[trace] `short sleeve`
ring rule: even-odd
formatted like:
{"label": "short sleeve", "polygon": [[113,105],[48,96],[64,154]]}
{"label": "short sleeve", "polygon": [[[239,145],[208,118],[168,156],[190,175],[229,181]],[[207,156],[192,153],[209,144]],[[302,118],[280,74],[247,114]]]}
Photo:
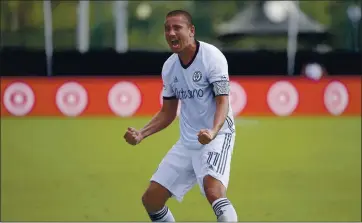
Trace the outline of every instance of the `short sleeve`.
{"label": "short sleeve", "polygon": [[163,86],[162,95],[164,99],[172,99],[176,98],[175,95],[174,91],[173,91],[171,86],[168,82],[167,84],[167,81],[163,80]]}
{"label": "short sleeve", "polygon": [[173,91],[170,79],[170,75],[167,73],[167,69],[166,65],[164,65],[162,71],[162,78],[163,84],[162,95],[163,99],[175,99],[176,97],[174,91]]}
{"label": "short sleeve", "polygon": [[209,82],[212,86],[213,92],[215,96],[228,95],[229,95],[230,90],[229,81],[228,66],[227,61],[224,55],[220,52],[221,53],[216,53],[216,54],[212,59],[211,57],[209,68],[210,66],[208,80]]}
{"label": "short sleeve", "polygon": [[228,66],[227,60],[226,59],[224,55],[220,52],[218,52],[214,57],[210,59],[209,68],[210,66],[208,78],[210,84],[221,81],[229,81]]}

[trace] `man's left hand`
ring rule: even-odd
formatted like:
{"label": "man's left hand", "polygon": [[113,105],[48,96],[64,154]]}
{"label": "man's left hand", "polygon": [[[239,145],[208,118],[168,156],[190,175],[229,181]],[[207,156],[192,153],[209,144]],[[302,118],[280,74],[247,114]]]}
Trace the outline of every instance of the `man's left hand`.
{"label": "man's left hand", "polygon": [[198,141],[203,145],[205,145],[209,143],[215,138],[216,134],[213,130],[207,129],[201,129],[198,134]]}

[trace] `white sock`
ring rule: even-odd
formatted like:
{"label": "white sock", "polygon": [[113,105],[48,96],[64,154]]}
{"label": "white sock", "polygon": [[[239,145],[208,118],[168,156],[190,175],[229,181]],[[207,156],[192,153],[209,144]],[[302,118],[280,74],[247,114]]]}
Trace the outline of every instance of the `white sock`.
{"label": "white sock", "polygon": [[212,207],[216,216],[217,216],[217,221],[220,222],[236,222],[238,221],[237,216],[237,214],[233,206],[230,201],[226,198],[219,198],[212,203]]}
{"label": "white sock", "polygon": [[153,213],[149,213],[149,216],[152,222],[175,222],[175,220],[171,212],[168,208],[169,207],[165,206],[160,210],[158,211]]}

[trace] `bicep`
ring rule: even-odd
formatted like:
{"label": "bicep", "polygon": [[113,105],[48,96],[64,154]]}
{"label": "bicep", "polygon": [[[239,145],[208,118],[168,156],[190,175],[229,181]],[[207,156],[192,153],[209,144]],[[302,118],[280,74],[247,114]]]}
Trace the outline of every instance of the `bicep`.
{"label": "bicep", "polygon": [[174,116],[174,115],[176,116],[178,105],[179,100],[175,97],[163,97],[163,102],[162,106],[161,111],[167,114],[167,115]]}
{"label": "bicep", "polygon": [[216,105],[218,106],[219,105],[224,106],[228,106],[229,100],[229,96],[227,95],[218,95],[220,96],[215,96]]}

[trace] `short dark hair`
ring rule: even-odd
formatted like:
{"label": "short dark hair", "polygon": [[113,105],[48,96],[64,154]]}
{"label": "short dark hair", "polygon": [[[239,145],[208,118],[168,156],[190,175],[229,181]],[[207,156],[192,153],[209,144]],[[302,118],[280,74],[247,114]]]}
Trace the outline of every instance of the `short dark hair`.
{"label": "short dark hair", "polygon": [[193,25],[192,17],[190,13],[184,10],[178,9],[179,10],[174,10],[169,12],[166,16],[167,17],[173,16],[182,15],[188,20],[189,25]]}

